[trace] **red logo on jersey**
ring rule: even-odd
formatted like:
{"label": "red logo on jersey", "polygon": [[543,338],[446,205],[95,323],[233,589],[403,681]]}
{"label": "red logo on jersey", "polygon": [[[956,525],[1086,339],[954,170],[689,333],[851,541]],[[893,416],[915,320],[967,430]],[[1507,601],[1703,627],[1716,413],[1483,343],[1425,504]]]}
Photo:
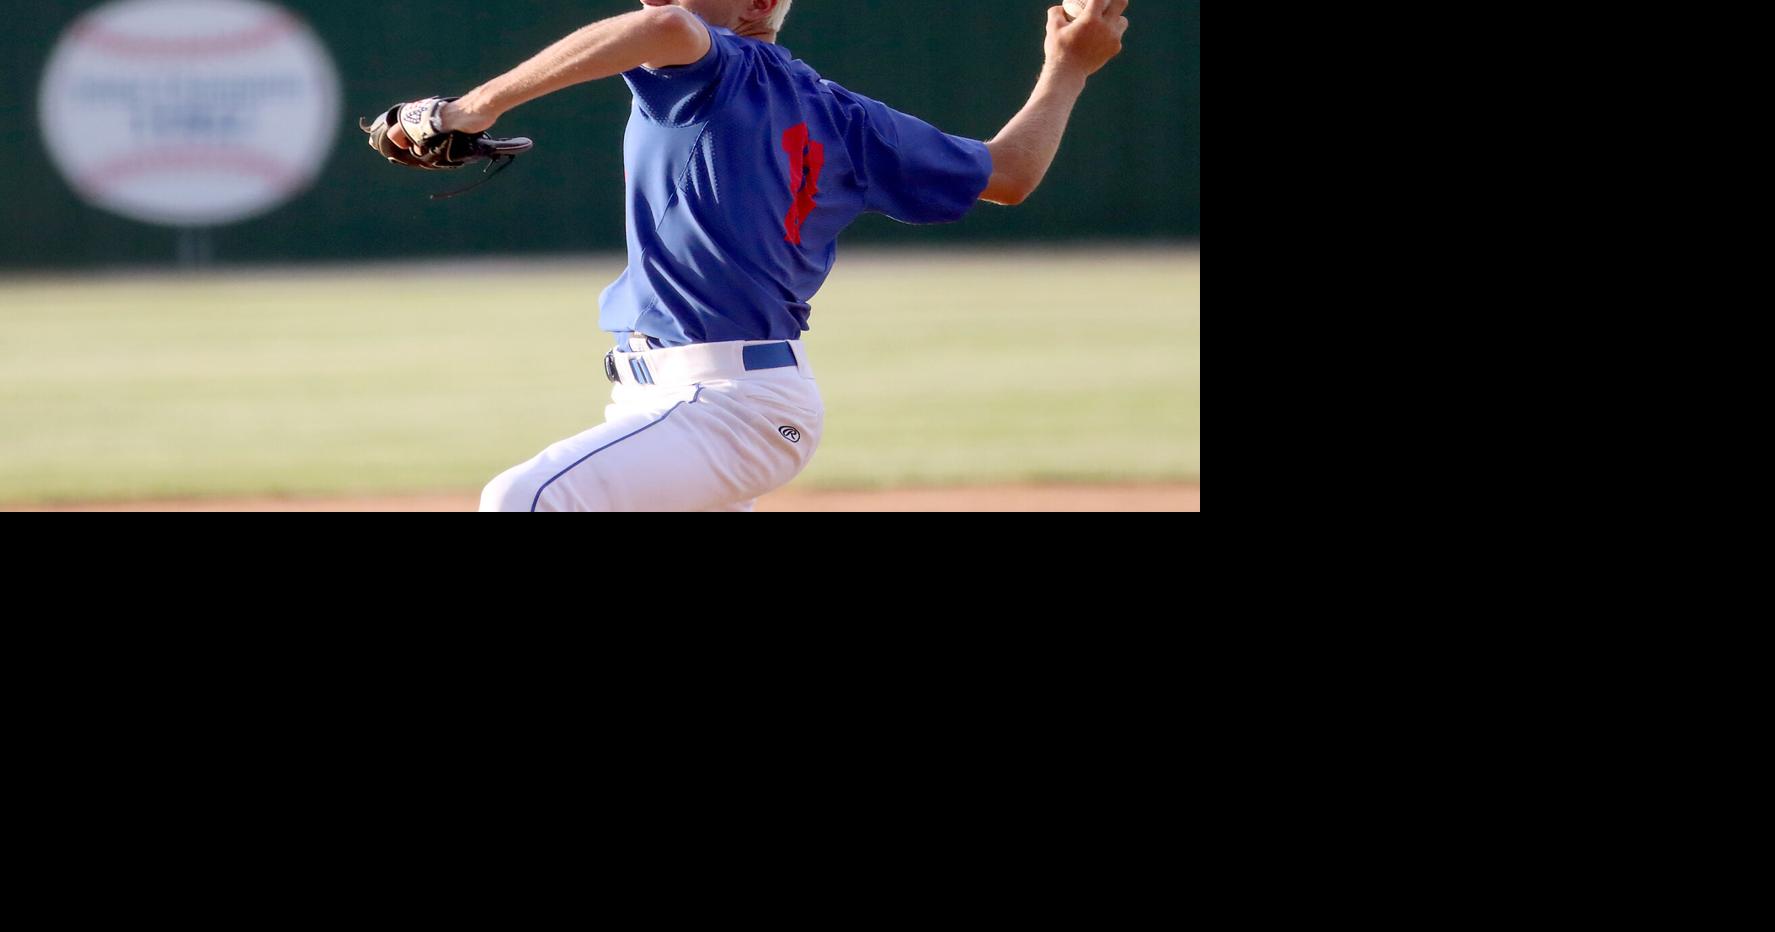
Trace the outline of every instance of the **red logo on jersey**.
{"label": "red logo on jersey", "polygon": [[807,124],[803,123],[786,131],[781,144],[789,156],[789,184],[794,200],[785,219],[786,242],[801,245],[801,226],[816,207],[815,196],[819,194],[818,181],[824,165],[824,145],[810,139]]}

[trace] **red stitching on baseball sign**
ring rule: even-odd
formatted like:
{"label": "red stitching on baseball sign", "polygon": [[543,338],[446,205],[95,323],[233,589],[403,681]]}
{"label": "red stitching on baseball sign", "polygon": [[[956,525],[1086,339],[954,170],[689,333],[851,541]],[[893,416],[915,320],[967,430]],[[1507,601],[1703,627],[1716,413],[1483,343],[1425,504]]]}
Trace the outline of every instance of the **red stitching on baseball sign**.
{"label": "red stitching on baseball sign", "polygon": [[824,145],[810,139],[808,125],[804,123],[791,128],[784,133],[782,145],[790,157],[789,186],[794,200],[785,219],[786,241],[801,246],[801,227],[817,205],[815,198],[819,193],[818,182],[824,163]]}
{"label": "red stitching on baseball sign", "polygon": [[160,37],[131,35],[109,31],[90,17],[77,21],[70,29],[71,35],[80,42],[89,44],[115,55],[133,57],[201,56],[250,52],[272,44],[298,28],[300,22],[286,11],[280,10],[252,28],[231,34],[194,37]]}
{"label": "red stitching on baseball sign", "polygon": [[293,171],[248,152],[225,150],[210,150],[193,148],[127,154],[108,161],[82,173],[77,183],[82,189],[90,191],[104,190],[137,175],[176,171],[223,171],[256,177],[279,190],[293,187],[299,180]]}

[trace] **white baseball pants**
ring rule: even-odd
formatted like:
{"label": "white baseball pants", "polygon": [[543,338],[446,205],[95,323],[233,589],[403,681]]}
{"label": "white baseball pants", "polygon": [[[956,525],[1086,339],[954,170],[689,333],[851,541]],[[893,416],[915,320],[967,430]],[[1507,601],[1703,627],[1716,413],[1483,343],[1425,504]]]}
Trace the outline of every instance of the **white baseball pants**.
{"label": "white baseball pants", "polygon": [[[554,511],[751,511],[758,497],[788,483],[809,464],[823,433],[823,404],[800,341],[770,341],[757,343],[719,343],[612,354],[607,365],[617,377],[602,425],[551,445],[535,457],[502,473],[483,489],[480,511]],[[788,359],[784,348],[793,353],[794,365],[750,369],[746,366]]]}

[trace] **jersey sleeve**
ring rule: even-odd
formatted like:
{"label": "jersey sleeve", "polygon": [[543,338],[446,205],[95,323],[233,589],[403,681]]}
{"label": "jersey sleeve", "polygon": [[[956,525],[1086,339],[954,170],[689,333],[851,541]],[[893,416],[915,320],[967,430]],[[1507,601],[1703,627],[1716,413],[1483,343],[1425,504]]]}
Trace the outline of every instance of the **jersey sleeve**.
{"label": "jersey sleeve", "polygon": [[859,168],[866,181],[865,209],[884,214],[900,222],[921,224],[953,222],[965,216],[989,184],[993,160],[984,143],[944,133],[927,123],[868,98],[861,98],[869,126],[864,134]]}
{"label": "jersey sleeve", "polygon": [[642,114],[650,121],[668,126],[686,126],[707,118],[714,104],[718,89],[723,81],[730,78],[741,57],[734,39],[720,31],[710,28],[711,44],[703,58],[691,64],[658,69],[641,66],[621,74],[632,92]]}

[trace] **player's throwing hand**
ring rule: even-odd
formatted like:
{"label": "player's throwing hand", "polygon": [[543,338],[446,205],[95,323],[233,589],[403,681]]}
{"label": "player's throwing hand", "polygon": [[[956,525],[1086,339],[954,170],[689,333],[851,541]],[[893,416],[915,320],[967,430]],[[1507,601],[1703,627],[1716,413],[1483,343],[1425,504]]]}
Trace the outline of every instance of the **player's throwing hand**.
{"label": "player's throwing hand", "polygon": [[1054,6],[1049,11],[1045,49],[1049,66],[1078,72],[1082,76],[1091,76],[1122,51],[1122,38],[1129,27],[1129,19],[1124,15],[1130,0],[1069,0],[1068,6],[1083,6],[1076,18],[1069,18],[1067,6]]}

